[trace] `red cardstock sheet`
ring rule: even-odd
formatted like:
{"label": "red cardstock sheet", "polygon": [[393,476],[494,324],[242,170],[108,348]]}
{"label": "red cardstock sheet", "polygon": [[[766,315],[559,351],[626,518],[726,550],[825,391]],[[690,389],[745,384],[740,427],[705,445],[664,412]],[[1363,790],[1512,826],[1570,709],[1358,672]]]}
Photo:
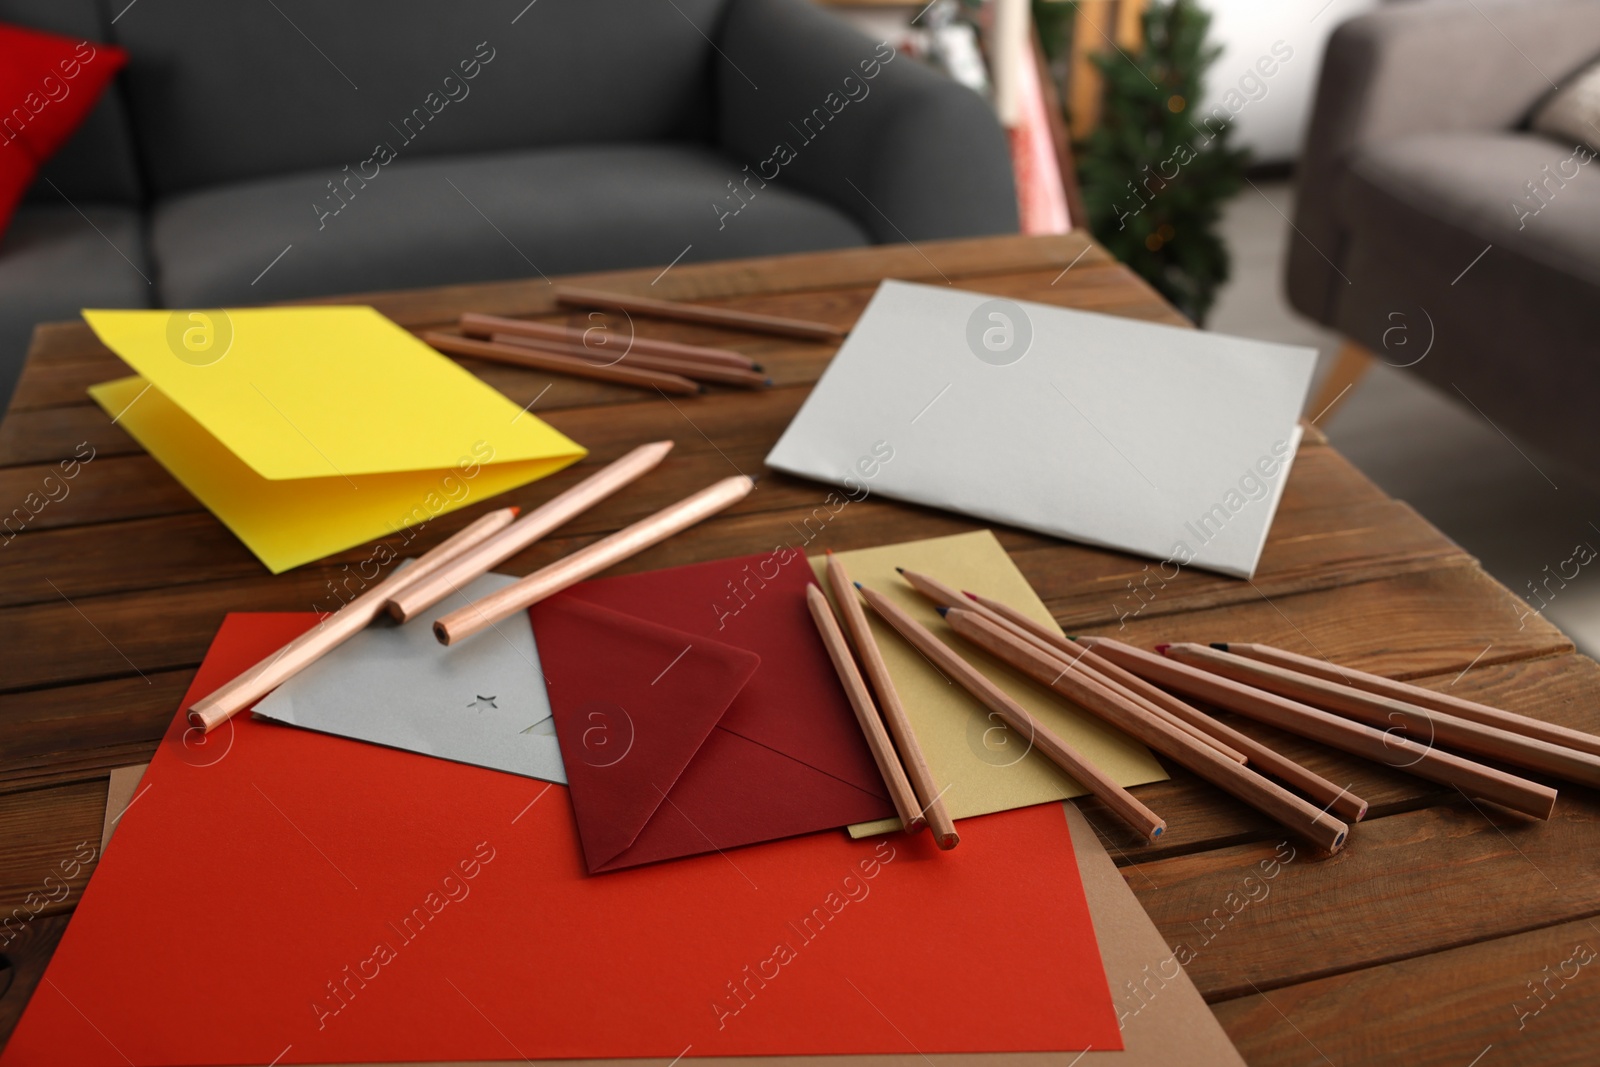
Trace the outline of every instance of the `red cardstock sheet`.
{"label": "red cardstock sheet", "polygon": [[[833,831],[594,876],[587,875],[566,789],[516,776],[240,716],[202,739],[177,715],[0,1061],[4,1067],[326,1063],[749,1055],[1118,1049],[1119,1033],[1062,810],[1056,803],[964,821],[960,848],[939,854],[926,834],[857,841]],[[227,618],[183,703],[187,705],[316,623],[315,614],[233,614]]]}
{"label": "red cardstock sheet", "polygon": [[805,605],[805,591],[814,579],[800,554],[781,567],[772,555],[735,558],[584,583],[530,609],[585,855],[591,871],[606,871],[761,842],[894,815],[884,784]]}

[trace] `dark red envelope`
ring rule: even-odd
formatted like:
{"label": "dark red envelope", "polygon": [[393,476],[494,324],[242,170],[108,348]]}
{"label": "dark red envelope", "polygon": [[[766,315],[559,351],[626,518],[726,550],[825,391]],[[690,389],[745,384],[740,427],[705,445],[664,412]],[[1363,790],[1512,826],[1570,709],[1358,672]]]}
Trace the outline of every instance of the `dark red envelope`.
{"label": "dark red envelope", "polygon": [[892,804],[804,602],[812,572],[799,552],[786,565],[776,567],[773,555],[751,556],[583,583],[530,609],[588,869],[594,874],[893,816]]}

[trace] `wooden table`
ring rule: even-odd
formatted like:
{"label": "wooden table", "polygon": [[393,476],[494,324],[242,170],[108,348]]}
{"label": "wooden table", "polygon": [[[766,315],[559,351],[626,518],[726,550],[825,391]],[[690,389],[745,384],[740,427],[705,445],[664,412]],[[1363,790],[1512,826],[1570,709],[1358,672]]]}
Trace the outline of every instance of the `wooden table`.
{"label": "wooden table", "polygon": [[[1373,812],[1337,858],[1314,860],[1303,846],[1260,900],[1246,894],[1243,877],[1284,838],[1272,824],[1183,772],[1139,792],[1171,825],[1158,846],[1139,845],[1097,803],[1085,802],[1134,890],[1173,946],[1189,945],[1190,973],[1249,1062],[1263,1064],[1594,1063],[1600,1046],[1600,965],[1561,975],[1577,944],[1600,947],[1600,802],[1589,792],[1564,786],[1554,819],[1537,824],[1387,769],[1247,724],[1243,726],[1370,800]],[[68,895],[46,879],[81,841],[98,842],[110,768],[149,758],[225,611],[309,610],[336,565],[366,557],[369,547],[274,577],[85,396],[85,387],[126,372],[80,323],[41,326],[0,438],[0,502],[7,510],[40,493],[62,459],[94,454],[0,553],[0,915],[40,909],[6,947],[0,1035],[8,1035],[64,929],[90,871],[72,879]],[[1389,499],[1310,429],[1297,459],[1258,574],[1252,583],[1186,570],[1124,623],[1147,562],[1003,528],[996,533],[1068,632],[1115,634],[1146,645],[1162,640],[1257,640],[1309,652],[1588,730],[1600,729],[1600,668],[1405,504]],[[777,387],[669,400],[637,390],[483,364],[471,369],[593,451],[584,465],[494,500],[536,504],[641,441],[672,436],[679,446],[658,472],[512,560],[505,569],[522,574],[735,470],[754,473],[831,356],[825,345],[745,336],[736,345],[765,364]],[[1079,234],[894,247],[671,268],[587,276],[582,283],[851,325],[881,277],[907,278],[1168,323],[1183,322],[1153,291]],[[824,487],[775,474],[741,504],[631,561],[625,569],[651,569],[762,549],[784,540],[826,495]],[[413,330],[445,324],[463,310],[519,315],[555,313],[543,280],[374,295],[367,301]],[[868,499],[828,524],[813,548],[853,548],[976,528],[955,515]],[[413,547],[426,549],[491,505],[484,503],[430,523]],[[650,334],[725,343],[725,332],[654,322]]]}

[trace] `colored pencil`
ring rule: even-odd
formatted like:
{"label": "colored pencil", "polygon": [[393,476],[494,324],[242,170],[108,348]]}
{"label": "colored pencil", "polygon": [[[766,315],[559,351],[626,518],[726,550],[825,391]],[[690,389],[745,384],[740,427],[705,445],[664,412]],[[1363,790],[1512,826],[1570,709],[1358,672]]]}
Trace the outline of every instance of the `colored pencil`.
{"label": "colored pencil", "polygon": [[1383,731],[1272,693],[1268,693],[1164,656],[1109,639],[1080,636],[1077,641],[1089,644],[1125,668],[1161,686],[1178,691],[1222,708],[1394,768],[1489,800],[1540,819],[1548,819],[1554,808],[1556,790],[1430,747],[1391,730]]}
{"label": "colored pencil", "polygon": [[1015,636],[975,610],[958,608],[945,610],[945,619],[959,635],[1034,678],[1065,698],[1182,765],[1325,851],[1336,852],[1344,845],[1348,832],[1347,825],[1276,783],[1228,759],[1215,750],[1161,720],[1143,714],[1133,704],[1086,674],[1065,669],[1065,659],[1052,656]]}
{"label": "colored pencil", "polygon": [[[896,568],[905,580],[937,606],[976,610],[1019,637],[1065,659],[1074,670],[1084,670],[1095,674],[1100,681],[1130,700],[1147,714],[1163,719],[1176,728],[1211,746],[1234,762],[1244,764],[1248,762],[1245,754],[1172,714],[1097,670],[1094,664],[1083,662],[1083,650],[1073,646],[1063,649],[1041,636],[1051,631],[1030,618],[1026,627],[974,600],[928,575],[900,568]],[[1017,617],[1028,619],[1018,611]]]}
{"label": "colored pencil", "polygon": [[695,380],[751,388],[769,387],[773,381],[764,375],[747,369],[633,352],[623,352],[615,355],[597,352],[581,345],[499,333],[490,336],[490,343],[509,345],[520,350],[576,358],[600,367],[609,366],[670,373]]}
{"label": "colored pencil", "polygon": [[667,440],[640,446],[526,514],[492,538],[467,551],[422,580],[412,583],[388,598],[387,609],[398,620],[407,622],[581,513],[656,467],[672,449],[675,442]]}
{"label": "colored pencil", "polygon": [[1243,753],[1255,768],[1281,780],[1346,820],[1353,822],[1362,820],[1369,809],[1366,801],[1251,737],[1223,723],[1141,678],[1085,645],[1048,630],[1009,605],[971,592],[964,592],[965,596],[982,607],[990,608],[1015,624],[1027,627],[1038,636],[1065,653],[1086,653],[1091,664],[1103,675],[1111,678],[1165,710],[1175,718]]}
{"label": "colored pencil", "polygon": [[613,340],[605,336],[598,342],[590,342],[590,330],[533,321],[473,313],[465,313],[460,316],[458,327],[463,335],[483,339],[502,334],[580,345],[594,357],[603,357],[616,351],[654,355],[746,370],[762,370],[756,362],[736,351],[635,336]]}
{"label": "colored pencil", "polygon": [[1600,736],[1472,701],[1456,696],[1262,644],[1230,642],[1212,646],[1228,652],[1280,666],[1421,707],[1518,733],[1543,741],[1600,756]]}
{"label": "colored pencil", "polygon": [[[942,791],[928,763],[857,596],[857,590],[841,560],[830,552],[827,556],[827,577],[848,633],[881,705],[887,725],[895,740],[907,775],[916,791],[920,807],[933,834],[942,847],[951,847],[959,840],[942,798]],[[942,843],[947,837],[952,840],[949,846]]]}
{"label": "colored pencil", "polygon": [[882,594],[863,586],[862,593],[872,607],[912,645],[1012,729],[1069,776],[1091,792],[1146,841],[1154,841],[1166,828],[1166,822],[1093,764],[1088,758],[1052,731],[919,622]]}
{"label": "colored pencil", "polygon": [[422,580],[509,526],[520,511],[513,506],[486,513],[417,559],[408,568],[392,570],[388,576],[323,619],[317,625],[188,707],[187,719],[192,725],[207,733],[247,707],[364,628],[382,611],[390,596],[412,584]]}
{"label": "colored pencil", "polygon": [[577,551],[484,598],[441,617],[432,624],[436,638],[445,645],[454,644],[614,564],[632,556],[742,499],[755,487],[752,478],[740,475],[721,480],[693,495]]}
{"label": "colored pencil", "polygon": [[848,331],[827,324],[768,315],[575,287],[559,286],[555,292],[555,299],[564,305],[597,308],[614,308],[642,315],[824,342],[836,342],[844,339]]}
{"label": "colored pencil", "polygon": [[1381,729],[1396,728],[1426,744],[1434,743],[1590,787],[1600,786],[1600,757],[1441,712],[1435,711],[1196,643],[1173,643],[1160,650],[1168,657],[1277,695],[1327,710]]}
{"label": "colored pencil", "polygon": [[1368,812],[1368,802],[1253,738],[1223,723],[1120,666],[1094,648],[1079,644],[1079,648],[1085,653],[1085,662],[1093,662],[1100,671],[1165,708],[1177,717],[1208,732],[1215,731],[1218,737],[1246,754],[1252,767],[1282,781],[1347,821],[1358,823]]}
{"label": "colored pencil", "polygon": [[817,585],[807,585],[807,604],[831,660],[848,697],[886,787],[907,833],[919,830],[926,824],[918,799],[907,777],[872,696],[867,687],[827,598]]}
{"label": "colored pencil", "polygon": [[681,395],[694,395],[703,391],[700,385],[677,374],[616,366],[603,366],[584,358],[540,352],[522,346],[477,340],[434,332],[425,332],[420,338],[439,351],[452,355],[469,357],[521,367],[628,385]]}

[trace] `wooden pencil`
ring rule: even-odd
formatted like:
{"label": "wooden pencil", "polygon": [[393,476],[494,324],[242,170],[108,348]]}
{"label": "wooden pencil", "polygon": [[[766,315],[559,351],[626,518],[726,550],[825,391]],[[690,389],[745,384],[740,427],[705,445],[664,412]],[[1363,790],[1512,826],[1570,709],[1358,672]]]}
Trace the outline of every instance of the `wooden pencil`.
{"label": "wooden pencil", "polygon": [[1246,755],[1214,736],[1169,713],[1166,709],[1129,690],[1118,681],[1108,678],[1091,663],[1083,662],[1083,650],[1073,646],[1062,648],[1041,636],[1051,631],[1035,621],[1031,627],[1023,627],[1008,617],[992,610],[928,575],[896,567],[904,579],[938,607],[960,607],[978,611],[1005,629],[1052,654],[1062,656],[1074,669],[1093,672],[1100,681],[1130,700],[1148,714],[1165,720],[1176,728],[1211,746],[1233,761],[1242,764],[1248,763]]}
{"label": "wooden pencil", "polygon": [[522,346],[483,341],[435,332],[424,332],[420,338],[436,349],[447,354],[481,359],[531,369],[541,370],[650,389],[680,395],[694,395],[703,391],[700,385],[680,375],[658,371],[599,365],[590,360],[574,356],[544,353]]}
{"label": "wooden pencil", "polygon": [[402,622],[410,620],[581,513],[657,466],[673,448],[674,441],[666,440],[640,446],[526,514],[493,537],[456,557],[432,574],[414,582],[390,596],[386,605],[389,613]]}
{"label": "wooden pencil", "polygon": [[862,586],[861,592],[871,606],[912,645],[1023,738],[1054,764],[1105,803],[1121,819],[1147,841],[1153,841],[1166,829],[1166,822],[1097,767],[1089,759],[1041,722],[925,627],[881,593]]}
{"label": "wooden pencil", "polygon": [[628,351],[617,354],[600,353],[580,345],[499,333],[490,336],[490,343],[509,345],[519,349],[580,359],[596,366],[611,366],[670,373],[694,380],[751,388],[760,388],[772,385],[772,380],[764,375],[747,369]]}
{"label": "wooden pencil", "polygon": [[1063,658],[1052,657],[973,610],[958,608],[945,610],[945,619],[959,635],[1034,678],[1070,701],[1158,751],[1324,850],[1332,853],[1343,847],[1348,831],[1346,824],[1281,786],[1219,754],[1216,750],[1161,720],[1146,715],[1104,685],[1082,673],[1065,669]]}
{"label": "wooden pencil", "polygon": [[1600,757],[1438,711],[1428,709],[1196,643],[1173,643],[1160,649],[1168,657],[1281,696],[1330,711],[1381,729],[1397,728],[1426,744],[1434,743],[1587,786],[1600,786]]}
{"label": "wooden pencil", "polygon": [[1206,714],[1122,667],[1114,661],[1094,652],[1091,647],[1050,631],[1004,603],[970,592],[964,593],[971,600],[1000,614],[1016,624],[1030,627],[1040,637],[1064,651],[1074,650],[1090,653],[1095,667],[1166,710],[1176,718],[1244,753],[1255,767],[1285,782],[1343,818],[1353,822],[1362,820],[1369,809],[1366,801],[1262,743]]}
{"label": "wooden pencil", "polygon": [[436,637],[444,645],[454,644],[622,560],[632,556],[742,499],[755,487],[752,478],[740,475],[721,480],[693,495],[577,551],[492,594],[437,619],[432,626]]}
{"label": "wooden pencil", "polygon": [[892,801],[907,833],[919,830],[926,824],[919,802],[886,730],[878,709],[851,653],[849,646],[827,599],[817,585],[807,585],[807,604],[835,669],[844,688]]}
{"label": "wooden pencil", "polygon": [[1543,820],[1553,812],[1556,790],[1421,744],[1395,731],[1383,731],[1185,664],[1173,659],[1107,638],[1079,636],[1076,640],[1090,645],[1108,658],[1148,680],[1222,708],[1434,782],[1447,785]]}
{"label": "wooden pencil", "polygon": [[841,560],[830,552],[827,556],[826,573],[848,633],[881,705],[889,729],[897,745],[907,776],[912,783],[929,827],[940,847],[953,847],[959,839],[942,798],[942,791],[930,767],[857,596],[857,590]]}
{"label": "wooden pencil", "polygon": [[1086,662],[1093,662],[1102,672],[1164,707],[1176,716],[1207,732],[1215,731],[1218,737],[1245,753],[1253,767],[1282,781],[1347,821],[1359,822],[1369,810],[1367,802],[1354,794],[1346,787],[1339,786],[1255,739],[1221,722],[1124,668],[1088,645],[1077,645],[1085,654]]}
{"label": "wooden pencil", "polygon": [[754,371],[763,369],[753,360],[733,350],[686,344],[632,335],[626,338],[610,339],[602,332],[602,340],[595,342],[590,337],[591,330],[541,322],[465,312],[459,319],[459,330],[467,336],[486,340],[496,334],[514,335],[581,346],[595,357],[604,357],[617,351],[654,355]]}
{"label": "wooden pencil", "polygon": [[1229,642],[1212,646],[1224,651],[1273,664],[1421,707],[1522,734],[1543,741],[1600,756],[1600,736],[1559,725],[1419,686],[1258,643]]}
{"label": "wooden pencil", "polygon": [[392,570],[387,577],[321,620],[317,625],[188,707],[187,719],[192,725],[208,733],[367,626],[380,613],[391,595],[425,578],[509,526],[520,511],[514,506],[498,509],[481,516],[405,568]]}
{"label": "wooden pencil", "polygon": [[722,308],[567,286],[557,286],[554,299],[565,305],[598,308],[614,308],[643,315],[824,342],[839,342],[847,336],[847,331],[827,324]]}

